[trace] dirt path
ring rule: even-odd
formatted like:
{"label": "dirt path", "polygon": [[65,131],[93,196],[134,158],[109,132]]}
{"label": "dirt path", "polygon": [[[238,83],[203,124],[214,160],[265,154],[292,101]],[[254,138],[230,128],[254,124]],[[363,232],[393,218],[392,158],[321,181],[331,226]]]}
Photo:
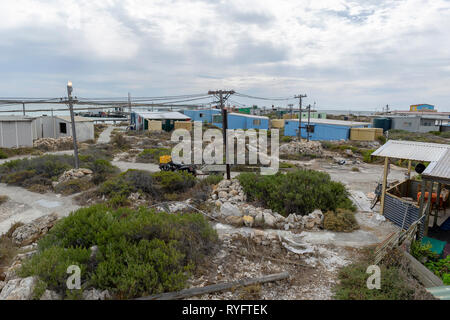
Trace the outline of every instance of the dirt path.
{"label": "dirt path", "polygon": [[52,193],[41,194],[32,192],[20,187],[8,186],[2,183],[0,185],[0,194],[8,196],[9,200],[0,206],[0,234],[6,232],[13,223],[18,222],[28,223],[37,218],[54,212],[58,214],[61,217],[66,216],[71,212],[79,208],[72,200],[73,196],[65,197]]}
{"label": "dirt path", "polygon": [[110,136],[114,128],[114,126],[109,125],[106,129],[102,131],[97,141],[98,144],[105,143],[105,144],[110,142],[111,137]]}

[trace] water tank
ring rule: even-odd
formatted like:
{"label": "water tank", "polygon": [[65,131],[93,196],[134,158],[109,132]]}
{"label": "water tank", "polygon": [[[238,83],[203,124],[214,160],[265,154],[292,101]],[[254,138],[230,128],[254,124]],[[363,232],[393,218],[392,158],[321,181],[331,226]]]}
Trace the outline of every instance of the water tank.
{"label": "water tank", "polygon": [[374,118],[373,121],[373,127],[376,128],[382,128],[384,132],[391,129],[392,121],[392,119],[388,118]]}

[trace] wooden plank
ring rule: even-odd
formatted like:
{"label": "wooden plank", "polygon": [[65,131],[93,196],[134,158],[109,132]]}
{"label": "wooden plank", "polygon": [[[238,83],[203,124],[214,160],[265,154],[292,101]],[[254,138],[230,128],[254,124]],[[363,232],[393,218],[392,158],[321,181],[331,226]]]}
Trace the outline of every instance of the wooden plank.
{"label": "wooden plank", "polygon": [[408,252],[404,251],[404,255],[408,259],[410,263],[411,271],[416,278],[427,288],[443,286],[443,281],[411,255]]}
{"label": "wooden plank", "polygon": [[199,287],[187,289],[176,292],[163,293],[161,294],[146,297],[142,297],[135,300],[177,300],[210,293],[229,290],[233,288],[261,283],[271,282],[286,279],[290,276],[288,272],[283,272],[281,273],[273,274],[257,278],[249,278],[225,283],[221,283],[203,287]]}
{"label": "wooden plank", "polygon": [[385,157],[384,170],[383,174],[382,191],[380,209],[380,214],[383,215],[384,215],[384,210],[385,198],[387,186],[387,181],[389,166],[389,158],[387,157]]}

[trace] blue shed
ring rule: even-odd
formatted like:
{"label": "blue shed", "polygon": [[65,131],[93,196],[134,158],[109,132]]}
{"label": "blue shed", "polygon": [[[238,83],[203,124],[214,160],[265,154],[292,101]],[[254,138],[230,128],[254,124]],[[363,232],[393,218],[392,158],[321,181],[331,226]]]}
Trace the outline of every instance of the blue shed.
{"label": "blue shed", "polygon": [[[252,115],[236,113],[228,113],[228,129],[264,129],[269,130],[269,119],[268,117]],[[218,127],[222,129],[222,115],[213,115],[213,124]]]}
{"label": "blue shed", "polygon": [[[338,120],[326,119],[310,119],[310,140],[348,140],[350,136],[350,128],[371,128],[371,123]],[[285,127],[284,136],[297,136],[299,123],[298,119],[286,119],[284,129]],[[301,137],[307,139],[307,121],[302,121],[301,126]]]}
{"label": "blue shed", "polygon": [[219,115],[221,114],[221,110],[215,109],[205,109],[201,110],[184,110],[184,114],[192,119],[192,121],[199,121],[208,123],[212,123],[212,119],[213,115]]}

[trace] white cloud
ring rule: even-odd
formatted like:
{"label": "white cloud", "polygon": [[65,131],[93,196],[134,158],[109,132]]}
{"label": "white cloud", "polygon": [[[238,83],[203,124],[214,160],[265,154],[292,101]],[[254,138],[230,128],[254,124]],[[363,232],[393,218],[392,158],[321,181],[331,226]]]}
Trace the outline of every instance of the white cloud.
{"label": "white cloud", "polygon": [[[213,84],[233,87],[242,90],[268,92],[279,95],[305,89],[321,95],[315,99],[333,104],[338,93],[340,103],[353,107],[373,108],[375,103],[411,104],[420,99],[450,110],[449,99],[450,93],[446,93],[450,52],[450,2],[443,0],[402,0],[368,1],[344,0],[224,1],[128,0],[82,1],[52,0],[44,1],[22,0],[0,2],[0,30],[4,45],[10,50],[26,47],[31,55],[46,52],[57,61],[76,61],[87,68],[83,73],[76,68],[70,71],[88,79],[111,77],[110,81],[118,88],[128,87],[144,92],[150,88],[143,83],[155,85],[154,90],[186,91],[203,87],[205,91]],[[9,50],[0,52],[0,64],[10,58],[18,63],[27,56],[19,58],[6,56]]]}

